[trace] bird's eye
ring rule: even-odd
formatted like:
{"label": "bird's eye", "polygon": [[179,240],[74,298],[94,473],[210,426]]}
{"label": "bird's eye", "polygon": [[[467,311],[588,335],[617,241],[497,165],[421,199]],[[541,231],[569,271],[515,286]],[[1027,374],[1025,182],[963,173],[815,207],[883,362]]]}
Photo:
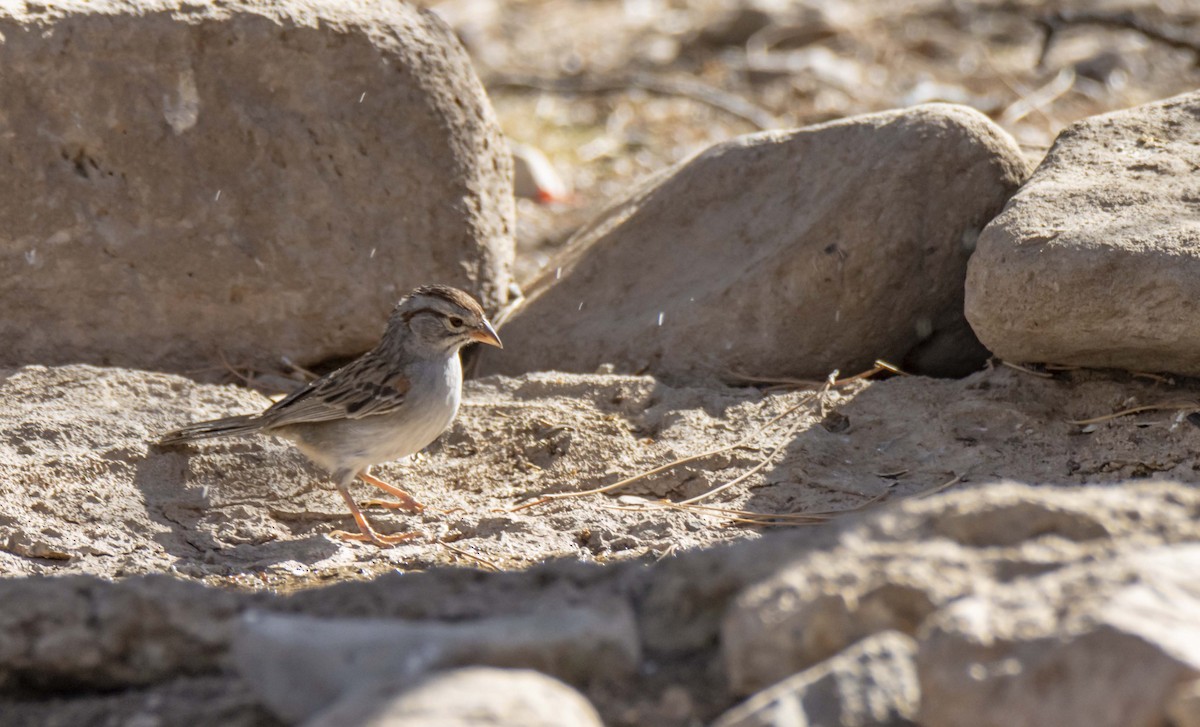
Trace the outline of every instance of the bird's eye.
{"label": "bird's eye", "polygon": [[447,320],[447,325],[450,329],[457,330],[463,328],[464,322],[462,318],[456,317],[449,317]]}

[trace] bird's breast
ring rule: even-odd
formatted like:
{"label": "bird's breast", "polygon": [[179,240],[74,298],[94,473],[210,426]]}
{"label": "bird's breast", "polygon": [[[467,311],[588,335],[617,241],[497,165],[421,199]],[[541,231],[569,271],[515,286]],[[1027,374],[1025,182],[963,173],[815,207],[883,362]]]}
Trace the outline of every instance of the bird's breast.
{"label": "bird's breast", "polygon": [[461,399],[461,367],[456,355],[450,364],[434,372],[428,372],[424,381],[415,381],[406,396],[405,403],[397,412],[377,417],[379,421],[368,431],[363,431],[359,443],[373,464],[401,458],[413,454],[430,444],[450,425],[457,413]]}

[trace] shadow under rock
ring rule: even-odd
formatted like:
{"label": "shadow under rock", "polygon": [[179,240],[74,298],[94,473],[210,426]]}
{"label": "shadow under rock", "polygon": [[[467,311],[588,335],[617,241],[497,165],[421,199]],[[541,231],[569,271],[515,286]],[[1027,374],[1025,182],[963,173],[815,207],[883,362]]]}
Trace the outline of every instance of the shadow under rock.
{"label": "shadow under rock", "polygon": [[[232,568],[261,568],[288,561],[310,564],[331,557],[339,548],[320,532],[302,533],[297,539],[281,539],[275,531],[281,527],[290,531],[315,529],[325,522],[332,522],[330,529],[354,525],[348,514],[344,517],[308,512],[303,502],[281,501],[287,495],[264,483],[286,479],[278,466],[246,456],[229,475],[228,488],[243,490],[239,495],[216,503],[208,487],[192,483],[193,460],[201,455],[186,448],[163,449],[152,447],[147,457],[137,464],[133,483],[143,495],[149,519],[169,530],[153,534],[153,539],[182,566],[189,564],[217,565]],[[276,515],[289,510],[300,510],[306,517],[281,518]],[[301,496],[317,490],[318,486],[299,488]],[[297,529],[283,520],[305,522]],[[288,462],[290,470],[296,470],[295,462]]]}
{"label": "shadow under rock", "polygon": [[986,476],[990,467],[1006,456],[999,441],[982,442],[966,436],[962,411],[974,411],[971,420],[989,421],[998,429],[1011,430],[1023,420],[1012,413],[1012,402],[989,401],[970,385],[985,372],[962,380],[904,377],[875,382],[849,400],[828,409],[824,419],[801,431],[787,444],[782,458],[765,470],[767,484],[755,489],[746,509],[770,514],[807,513],[827,515],[845,512],[934,490],[956,478],[970,482]]}
{"label": "shadow under rock", "polygon": [[[835,408],[820,422],[798,433],[785,449],[786,454],[766,471],[767,485],[755,488],[746,509],[768,513],[845,511],[873,504],[876,498],[887,501],[948,488],[1008,479],[1036,484],[1078,484],[1123,480],[1154,475],[1195,482],[1200,476],[1191,466],[1200,431],[1192,427],[1125,419],[1085,430],[1070,421],[1110,412],[1127,400],[1149,402],[1179,398],[1197,387],[1180,385],[1164,389],[1117,374],[1089,370],[1048,379],[1005,368],[995,368],[957,380],[906,377],[877,382]],[[1172,415],[1150,412],[1143,419],[1164,419]]]}

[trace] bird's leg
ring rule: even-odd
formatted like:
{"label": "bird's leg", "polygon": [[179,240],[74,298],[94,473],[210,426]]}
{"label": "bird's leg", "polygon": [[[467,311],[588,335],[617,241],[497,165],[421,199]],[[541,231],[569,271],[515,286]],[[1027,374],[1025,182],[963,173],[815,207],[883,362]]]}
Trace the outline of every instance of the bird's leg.
{"label": "bird's leg", "polygon": [[393,535],[382,535],[375,531],[360,510],[348,490],[348,483],[340,481],[337,489],[345,501],[361,533],[352,533],[340,530],[332,531],[329,536],[343,540],[369,542],[379,547],[384,548],[418,537],[416,533],[404,533]]}
{"label": "bird's leg", "polygon": [[369,500],[363,504],[368,507],[381,507],[391,509],[401,509],[411,513],[418,513],[424,510],[425,506],[416,500],[406,492],[398,487],[377,478],[365,470],[357,475],[359,479],[397,497],[399,501],[379,500]]}

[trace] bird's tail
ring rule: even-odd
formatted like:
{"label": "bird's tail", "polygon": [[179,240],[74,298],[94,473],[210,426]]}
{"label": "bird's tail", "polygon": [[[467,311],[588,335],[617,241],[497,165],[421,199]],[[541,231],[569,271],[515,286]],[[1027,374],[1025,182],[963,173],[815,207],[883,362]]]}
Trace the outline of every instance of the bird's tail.
{"label": "bird's tail", "polygon": [[260,423],[256,415],[242,415],[220,419],[193,423],[164,434],[156,443],[161,446],[169,446],[181,444],[197,440],[252,433],[260,430]]}

